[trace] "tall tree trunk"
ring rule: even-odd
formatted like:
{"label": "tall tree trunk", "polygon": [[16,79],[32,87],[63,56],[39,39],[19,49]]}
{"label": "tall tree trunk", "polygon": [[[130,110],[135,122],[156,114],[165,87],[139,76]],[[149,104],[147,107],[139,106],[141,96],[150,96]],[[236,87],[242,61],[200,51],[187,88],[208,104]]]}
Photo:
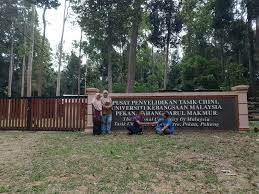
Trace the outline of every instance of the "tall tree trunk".
{"label": "tall tree trunk", "polygon": [[81,54],[82,40],[82,35],[83,31],[81,30],[80,40],[79,47],[79,57],[78,72],[78,82],[77,80],[78,84],[77,89],[78,91],[77,92],[79,97],[80,93],[80,90],[81,86],[80,88],[81,78]]}
{"label": "tall tree trunk", "polygon": [[224,49],[223,44],[224,44],[221,36],[220,38],[220,54],[221,66],[222,80],[223,80],[227,81],[225,79],[225,74],[224,59]]}
{"label": "tall tree trunk", "polygon": [[242,54],[240,50],[238,50],[238,64],[242,64]]}
{"label": "tall tree trunk", "polygon": [[256,53],[255,52],[256,58],[256,70],[259,75],[259,14],[256,18],[256,42],[255,51]]}
{"label": "tall tree trunk", "polygon": [[32,93],[31,91],[32,87],[31,83],[32,79],[32,66],[33,62],[34,48],[34,42],[35,26],[35,7],[33,4],[32,8],[32,12],[31,27],[32,27],[31,38],[32,42],[31,43],[30,53],[28,61],[27,79],[27,97],[31,97],[31,93]]}
{"label": "tall tree trunk", "polygon": [[65,4],[64,5],[63,20],[63,24],[61,38],[59,48],[59,57],[58,70],[57,85],[56,92],[56,96],[60,96],[60,89],[61,73],[62,58],[63,52],[63,43],[64,35],[65,25],[67,18],[69,5],[67,8],[66,4],[67,0],[64,0]]}
{"label": "tall tree trunk", "polygon": [[138,35],[139,24],[138,24],[136,20],[133,24],[132,28],[131,39],[130,47],[129,52],[128,72],[127,79],[127,92],[130,93],[134,91],[135,74],[136,70],[136,51]]}
{"label": "tall tree trunk", "polygon": [[[25,80],[26,64],[26,55],[27,49],[26,36],[23,36],[23,48],[24,50],[22,62],[22,71],[21,86],[21,97],[24,97],[25,85]],[[27,21],[26,17],[26,13],[24,12],[23,18],[24,16],[23,33],[25,34],[27,33],[26,30],[27,32],[26,27]]]}
{"label": "tall tree trunk", "polygon": [[87,62],[86,60],[85,69],[85,89],[84,94],[86,94],[87,82]]}
{"label": "tall tree trunk", "polygon": [[254,50],[255,52],[254,45],[254,33],[252,29],[252,23],[253,7],[253,2],[251,1],[246,1],[247,20],[247,50],[249,62],[249,73],[250,87],[251,95],[254,96],[255,96],[256,91],[255,86],[255,71]]}
{"label": "tall tree trunk", "polygon": [[254,34],[252,28],[252,23],[251,14],[248,7],[247,8],[247,41],[247,50],[249,62],[249,77],[250,83],[251,95],[254,96],[255,92],[254,74],[255,70],[254,72]]}
{"label": "tall tree trunk", "polygon": [[126,92],[129,93],[133,92],[134,90],[135,77],[136,69],[136,54],[137,46],[138,32],[139,28],[142,18],[142,13],[141,6],[143,2],[142,0],[135,0],[133,5],[134,13],[134,17],[132,23],[132,27],[130,40],[129,57],[128,65],[127,80],[127,87]]}
{"label": "tall tree trunk", "polygon": [[164,80],[163,89],[166,90],[167,88],[168,79],[168,75],[169,63],[168,65],[169,61],[169,54],[170,38],[170,32],[168,32],[167,40],[166,45],[165,61],[164,76]]}
{"label": "tall tree trunk", "polygon": [[108,58],[108,90],[111,94],[112,90],[112,85],[113,83],[112,80],[113,82],[112,77],[112,64],[111,60],[112,48],[112,44],[110,43],[108,43],[108,54],[107,52]]}
{"label": "tall tree trunk", "polygon": [[144,74],[143,65],[141,65],[140,68],[140,82],[143,83],[144,81]]}
{"label": "tall tree trunk", "polygon": [[187,53],[189,55],[193,53],[193,52],[192,49],[193,51],[192,47],[191,39],[192,37],[191,38],[192,35],[192,31],[189,29],[188,28],[187,39],[188,45],[187,50],[188,48]]}
{"label": "tall tree trunk", "polygon": [[[46,14],[47,7],[45,4],[42,16],[43,26],[43,33],[41,45],[41,58],[43,58],[44,54],[44,50],[46,35],[46,16],[45,18]],[[38,91],[38,96],[42,96],[42,87],[43,75],[43,71],[44,67],[43,60],[41,60],[41,64],[39,64],[39,68],[38,83],[37,89]]]}
{"label": "tall tree trunk", "polygon": [[13,25],[12,23],[11,31],[12,35],[11,42],[10,59],[9,73],[8,88],[8,97],[11,97],[12,93],[12,84],[13,72],[14,58],[13,54],[14,55],[13,51],[14,49],[14,34]]}
{"label": "tall tree trunk", "polygon": [[[27,45],[26,40],[26,36],[24,36],[23,48],[24,48],[23,60],[22,67],[22,73],[21,88],[21,97],[24,97],[25,79],[25,75],[26,63],[26,43]],[[26,35],[26,30],[25,30],[26,28],[24,27],[24,32]]]}
{"label": "tall tree trunk", "polygon": [[152,48],[151,53],[152,57],[151,62],[152,68],[153,69],[151,70],[153,75],[155,73],[155,69],[154,64],[155,66],[154,59],[154,47],[152,43]]}
{"label": "tall tree trunk", "polygon": [[124,76],[124,73],[123,68],[124,70],[123,66],[124,68],[124,55],[123,48],[123,44],[121,41],[120,50],[120,68],[119,69],[120,75],[118,79],[119,82],[123,83],[124,79],[123,80]]}

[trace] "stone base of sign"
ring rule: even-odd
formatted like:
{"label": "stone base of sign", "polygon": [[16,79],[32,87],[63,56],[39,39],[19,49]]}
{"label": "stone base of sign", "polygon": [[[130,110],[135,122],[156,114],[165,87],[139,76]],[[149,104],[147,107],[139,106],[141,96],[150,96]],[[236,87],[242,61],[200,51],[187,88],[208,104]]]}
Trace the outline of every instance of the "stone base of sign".
{"label": "stone base of sign", "polygon": [[85,132],[87,132],[92,131],[93,127],[92,110],[92,102],[97,92],[99,92],[99,90],[95,88],[88,88],[86,89],[87,99],[87,129],[86,127]]}
{"label": "stone base of sign", "polygon": [[[240,131],[249,131],[248,111],[247,94],[249,86],[245,85],[240,85],[231,88],[231,91],[221,92],[165,92],[143,93],[114,93],[110,94],[113,99],[118,99],[122,98],[125,99],[146,99],[150,98],[154,99],[159,98],[168,98],[166,99],[175,98],[187,99],[196,98],[214,98],[225,99],[232,98],[236,99],[237,103],[235,103],[237,107],[235,108],[237,112],[232,114],[237,114],[236,117],[237,129]],[[92,117],[92,107],[91,102],[93,101],[95,94],[100,91],[95,88],[86,88],[86,94],[88,95],[87,112],[87,127],[86,131],[92,131],[93,126]],[[227,120],[229,118],[223,118]]]}
{"label": "stone base of sign", "polygon": [[249,129],[248,109],[247,93],[250,86],[244,85],[241,85],[233,87],[230,89],[237,94],[238,98],[238,111],[239,117],[238,115],[239,121],[239,130],[242,131],[248,131]]}

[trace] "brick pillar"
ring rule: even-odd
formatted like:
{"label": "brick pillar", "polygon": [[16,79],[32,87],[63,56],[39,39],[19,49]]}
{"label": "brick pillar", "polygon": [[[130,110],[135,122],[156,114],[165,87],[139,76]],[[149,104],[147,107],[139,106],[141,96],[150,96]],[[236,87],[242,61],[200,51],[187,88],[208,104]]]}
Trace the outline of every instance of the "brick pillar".
{"label": "brick pillar", "polygon": [[92,132],[93,128],[92,112],[92,102],[97,92],[99,92],[99,90],[95,88],[88,88],[86,89],[87,99],[87,126],[85,130],[85,132]]}
{"label": "brick pillar", "polygon": [[245,85],[237,85],[239,86],[232,87],[231,90],[235,92],[238,96],[238,107],[239,127],[239,131],[248,131],[249,129],[248,111],[247,93],[249,88],[249,86]]}

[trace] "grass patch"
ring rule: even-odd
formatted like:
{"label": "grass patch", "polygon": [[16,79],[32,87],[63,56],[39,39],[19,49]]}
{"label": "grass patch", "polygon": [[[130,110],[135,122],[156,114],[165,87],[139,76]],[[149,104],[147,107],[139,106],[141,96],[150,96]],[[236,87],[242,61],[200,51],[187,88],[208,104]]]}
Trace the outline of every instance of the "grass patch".
{"label": "grass patch", "polygon": [[[253,183],[257,175],[255,155],[258,145],[255,140],[259,137],[254,133],[222,132],[180,132],[172,137],[149,134],[141,136],[129,136],[120,133],[109,136],[92,136],[74,132],[39,132],[35,133],[21,132],[3,132],[0,136],[0,144],[3,145],[0,151],[0,171],[3,175],[0,179],[0,185],[8,185],[8,187],[0,187],[0,192],[5,193],[60,193],[64,192],[99,193],[166,193],[170,192],[181,193],[196,193],[210,192],[214,193],[225,192],[239,193],[250,191],[254,192],[258,191]],[[236,176],[229,176],[223,173],[222,170],[229,170]]]}
{"label": "grass patch", "polygon": [[10,189],[9,188],[4,186],[0,186],[0,193],[5,193],[10,191]]}

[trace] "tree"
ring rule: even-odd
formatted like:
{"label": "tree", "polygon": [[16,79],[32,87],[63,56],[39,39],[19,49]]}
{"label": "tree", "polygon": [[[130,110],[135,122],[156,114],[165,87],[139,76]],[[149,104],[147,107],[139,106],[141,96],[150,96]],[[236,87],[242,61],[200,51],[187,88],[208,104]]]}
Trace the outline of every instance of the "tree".
{"label": "tree", "polygon": [[192,90],[201,88],[206,89],[219,89],[222,82],[219,74],[215,74],[215,72],[219,72],[220,68],[220,67],[217,60],[207,60],[206,58],[199,56],[196,56],[192,57],[188,57],[184,59],[183,60],[180,66],[180,74],[181,84],[179,89],[188,90]]}
{"label": "tree", "polygon": [[67,65],[62,72],[62,82],[64,83],[62,87],[62,92],[68,94],[75,94],[78,92],[77,89],[77,84],[76,84],[78,80],[79,75],[78,74],[78,66],[80,59],[80,58],[76,56],[76,54],[72,51],[69,57],[68,55],[67,58],[68,63]]}
{"label": "tree", "polygon": [[168,72],[169,52],[170,47],[176,47],[179,42],[179,34],[182,28],[182,22],[180,18],[180,8],[176,1],[174,0],[165,0],[161,1],[153,0],[150,4],[150,11],[151,9],[150,18],[150,22],[152,27],[151,42],[157,47],[165,49],[165,57],[164,80],[164,84],[163,88],[166,89],[168,80],[167,76]]}
{"label": "tree", "polygon": [[135,0],[133,3],[133,7],[131,19],[132,24],[131,28],[130,43],[129,54],[127,78],[127,88],[126,92],[133,92],[135,79],[136,67],[136,52],[137,48],[138,32],[142,19],[142,7],[141,7],[144,2],[143,0]]}
{"label": "tree", "polygon": [[234,16],[233,11],[233,0],[227,0],[229,1],[223,0],[216,0],[214,6],[214,13],[215,15],[213,19],[213,23],[212,25],[215,30],[215,37],[219,44],[219,49],[221,65],[222,71],[221,69],[222,78],[224,78],[225,68],[225,63],[224,59],[225,51],[224,46],[225,48],[225,43],[227,42],[229,31],[229,26],[230,26],[232,21],[233,21]]}
{"label": "tree", "polygon": [[[1,14],[0,19],[0,62],[1,66],[0,75],[0,96],[7,95],[10,97],[16,95],[16,88],[15,79],[16,73],[15,75],[16,68],[19,62],[17,52],[19,47],[20,41],[19,43],[20,37],[19,33],[17,28],[21,26],[21,17],[22,19],[21,10],[24,9],[24,5],[18,6],[17,0],[3,0],[1,3],[0,10]],[[9,67],[9,73],[7,73]]]}
{"label": "tree", "polygon": [[[3,4],[0,7],[1,16],[0,17],[0,26],[6,27],[6,31],[1,28],[0,30],[0,34],[3,39],[4,40],[8,40],[6,41],[1,42],[8,47],[5,48],[9,51],[7,56],[9,56],[9,65],[8,84],[8,97],[11,97],[12,93],[13,72],[14,64],[14,50],[15,32],[14,25],[17,15],[17,7],[16,3],[18,3],[14,0],[9,1],[3,0]],[[11,43],[7,45],[6,44],[5,42]],[[10,41],[10,42],[8,41],[9,39]]]}
{"label": "tree", "polygon": [[35,7],[33,4],[32,9],[31,26],[31,39],[30,52],[28,61],[27,78],[27,97],[31,97],[32,93],[32,68],[33,64],[34,50],[34,40],[35,36],[34,38],[35,32],[35,18],[36,16],[35,11]]}
{"label": "tree", "polygon": [[[50,47],[46,38],[44,49],[44,55],[42,55],[41,44],[42,37],[38,29],[37,30],[38,24],[37,22],[38,18],[36,14],[32,14],[32,3],[26,0],[3,0],[3,5],[1,1],[0,10],[1,13],[0,18],[0,62],[1,66],[0,71],[0,96],[8,96],[8,84],[11,84],[12,97],[15,97],[27,95],[25,82],[29,78],[31,81],[31,96],[35,95],[37,90],[36,81],[38,77],[37,70],[37,66],[40,62],[44,64],[44,69],[45,75],[48,79],[48,83],[44,83],[44,96],[49,95],[54,92],[49,92],[53,87],[54,82],[53,79],[54,70],[51,71],[50,54]],[[12,54],[13,65],[10,66],[10,51],[12,47],[12,41],[13,43],[13,56]],[[28,71],[27,63],[28,65],[32,62],[30,75],[25,75],[26,67]],[[6,73],[11,66],[13,74]],[[34,30],[34,36],[32,36],[32,30]],[[30,59],[26,59],[28,55]],[[32,56],[33,56],[33,60],[31,62]],[[33,49],[33,55],[31,52]],[[32,45],[34,45],[32,50]],[[29,82],[26,84],[29,85]]]}
{"label": "tree", "polygon": [[[41,45],[43,51],[44,43],[45,45],[46,35],[46,13],[47,9],[57,8],[60,4],[58,0],[32,0],[33,3],[43,8],[42,18],[43,24],[43,33]],[[42,91],[43,69],[43,64],[39,64],[39,68],[38,83],[38,96],[40,96],[42,95]],[[41,53],[41,55],[44,55],[44,53]]]}
{"label": "tree", "polygon": [[257,70],[256,74],[257,72],[256,78],[257,76],[257,80],[259,80],[259,53],[258,55],[259,49],[259,4],[257,0],[256,9],[257,9],[256,12],[256,72]]}
{"label": "tree", "polygon": [[84,31],[88,36],[90,46],[93,45],[94,49],[98,50],[101,54],[102,59],[101,60],[102,77],[107,77],[108,83],[108,89],[111,93],[112,90],[113,74],[112,56],[114,52],[114,46],[118,46],[123,38],[127,39],[125,38],[128,32],[127,28],[128,22],[130,5],[131,1],[127,0],[109,0],[103,1],[87,0],[83,0],[79,5],[76,1],[74,8],[79,15],[80,13],[79,20],[80,25]]}
{"label": "tree", "polygon": [[205,1],[193,0],[183,0],[181,6],[181,18],[183,22],[183,28],[186,33],[182,38],[181,45],[184,51],[184,56],[188,56],[199,55],[208,58],[213,58],[216,54],[214,50],[214,46],[212,40],[214,40],[213,33],[212,23],[213,19],[213,15],[212,15],[214,4],[214,0]]}
{"label": "tree", "polygon": [[81,87],[81,58],[82,44],[82,37],[83,33],[81,29],[81,33],[79,45],[79,55],[78,70],[78,82],[77,80],[78,84],[77,91],[78,91],[78,95],[80,95]]}
{"label": "tree", "polygon": [[[257,85],[255,81],[256,67],[256,55],[255,57],[256,52],[255,45],[257,45],[259,44],[256,44],[256,38],[253,38],[256,36],[252,27],[253,25],[253,21],[257,19],[259,14],[259,2],[255,0],[243,0],[241,6],[242,4],[241,8],[246,11],[247,17],[246,23],[247,27],[247,50],[249,61],[249,73],[250,87],[251,95],[255,96],[256,94],[256,85]],[[255,30],[258,32],[256,34],[258,35],[259,34],[259,30]],[[259,37],[257,36],[258,37],[257,39],[259,39]],[[256,28],[259,29],[259,27]]]}
{"label": "tree", "polygon": [[13,74],[14,58],[14,32],[13,25],[12,23],[11,30],[11,42],[10,57],[9,75],[8,86],[8,97],[11,97],[12,93],[12,88]]}
{"label": "tree", "polygon": [[[38,74],[39,68],[38,64],[43,64],[43,76],[45,79],[42,80],[42,96],[46,96],[51,93],[51,94],[55,93],[55,89],[52,91],[48,91],[48,89],[56,88],[54,86],[56,82],[56,80],[54,80],[52,75],[57,73],[55,72],[56,71],[52,72],[51,71],[53,65],[51,62],[51,50],[50,45],[47,39],[46,38],[45,44],[43,48],[41,46],[42,36],[39,30],[35,28],[35,37],[34,42],[35,40],[34,55],[33,66],[34,66],[32,74],[33,74],[32,79],[32,91],[34,95],[38,95]],[[47,78],[51,78],[52,79],[47,79]],[[50,73],[51,72],[51,75],[47,75],[50,74]],[[57,76],[54,77],[55,78],[57,78]],[[52,95],[55,96],[55,95],[56,94]]]}
{"label": "tree", "polygon": [[[22,55],[23,55],[22,59],[23,57],[22,62],[22,71],[21,86],[21,97],[24,97],[25,83],[25,79],[26,63],[26,59],[27,49],[27,45],[26,36],[24,36],[23,41],[23,50]],[[25,35],[26,33],[26,18],[24,17],[24,25],[23,23],[24,31],[23,31]],[[25,17],[26,15],[24,14]]]}
{"label": "tree", "polygon": [[63,16],[63,25],[62,29],[61,38],[59,46],[59,54],[58,71],[57,83],[56,92],[56,96],[60,96],[60,89],[61,73],[62,60],[63,52],[63,43],[65,27],[65,24],[67,20],[68,14],[69,13],[68,10],[70,6],[70,1],[68,7],[67,5],[67,0],[65,0]]}

